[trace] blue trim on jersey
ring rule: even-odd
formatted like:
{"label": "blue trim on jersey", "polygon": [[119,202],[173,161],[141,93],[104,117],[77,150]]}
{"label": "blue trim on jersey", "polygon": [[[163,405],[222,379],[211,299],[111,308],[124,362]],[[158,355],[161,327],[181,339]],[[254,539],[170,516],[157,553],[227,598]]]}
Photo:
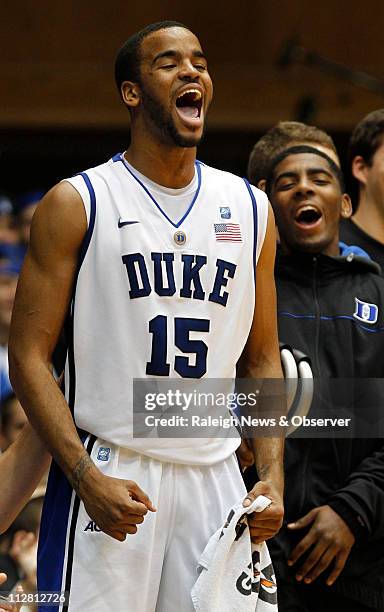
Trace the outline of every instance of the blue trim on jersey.
{"label": "blue trim on jersey", "polygon": [[124,158],[123,154],[118,154],[111,159],[114,161],[121,161],[124,167],[135,180],[136,180],[146,193],[150,199],[155,205],[160,212],[174,228],[179,228],[180,226],[187,217],[191,211],[198,197],[200,191],[201,185],[201,171],[200,167],[201,163],[196,160],[195,165],[198,177],[198,185],[196,191],[192,200],[187,210],[181,219],[176,223],[173,222],[163,210],[156,200],[145,185],[141,181],[130,169],[127,164]]}
{"label": "blue trim on jersey", "polygon": [[78,265],[77,276],[84,259],[90,243],[94,229],[96,213],[96,197],[94,189],[92,184],[88,176],[84,171],[79,174],[83,179],[89,192],[90,198],[90,218],[88,228],[81,247]]}
{"label": "blue trim on jersey", "polygon": [[255,287],[256,285],[256,280],[257,252],[258,230],[258,215],[256,198],[254,193],[249,182],[246,178],[243,178],[244,181],[249,193],[252,202],[254,223],[254,237],[253,254],[254,276]]}
{"label": "blue trim on jersey", "polygon": [[[344,320],[350,320],[356,325],[365,331],[372,333],[378,333],[384,331],[384,327],[374,328],[367,327],[361,324],[357,321],[355,317],[348,315],[339,315],[331,316],[321,315],[319,318],[320,320],[329,321],[341,319]],[[313,320],[316,319],[316,315],[300,315],[292,313],[285,311],[279,311],[277,316],[285,316],[296,319],[309,319]]]}
{"label": "blue trim on jersey", "polygon": [[73,415],[74,409],[76,385],[76,376],[74,352],[73,339],[73,317],[75,302],[75,298],[78,276],[93,234],[96,216],[96,195],[92,184],[86,172],[82,172],[77,175],[82,176],[90,196],[90,217],[87,230],[81,246],[75,278],[72,292],[72,296],[69,313],[65,325],[65,329],[68,347],[67,355],[69,375],[68,404]]}
{"label": "blue trim on jersey", "polygon": [[[63,590],[70,591],[70,580],[72,569],[74,534],[77,521],[80,499],[75,495],[71,519],[70,515],[70,509],[73,491],[66,477],[57,464],[53,461],[50,470],[43,508],[39,535],[37,577],[39,591],[62,591],[63,573],[67,576]],[[39,612],[58,612],[60,604],[49,606],[39,607]],[[66,568],[64,568],[64,564],[68,524],[69,520],[71,521],[67,555]],[[96,438],[91,435],[87,445],[87,450],[90,455]],[[78,429],[79,436],[83,444],[89,434]],[[63,610],[69,609],[64,605]]]}
{"label": "blue trim on jersey", "polygon": [[[72,489],[67,479],[56,463],[52,461],[44,502],[41,521],[38,548],[37,582],[39,591],[61,591],[66,541],[66,534],[72,495]],[[59,605],[40,609],[55,612],[59,610]]]}

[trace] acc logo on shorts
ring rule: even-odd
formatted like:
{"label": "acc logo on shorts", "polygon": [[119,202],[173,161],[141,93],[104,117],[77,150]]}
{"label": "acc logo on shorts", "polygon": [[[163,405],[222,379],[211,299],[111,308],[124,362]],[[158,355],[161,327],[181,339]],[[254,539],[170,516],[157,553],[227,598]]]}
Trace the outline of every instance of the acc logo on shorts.
{"label": "acc logo on shorts", "polygon": [[378,305],[362,301],[355,297],[355,311],[353,315],[356,319],[362,322],[372,324],[376,323],[378,318]]}
{"label": "acc logo on shorts", "polygon": [[108,461],[109,459],[111,449],[107,447],[99,447],[97,456],[97,460],[102,461]]}

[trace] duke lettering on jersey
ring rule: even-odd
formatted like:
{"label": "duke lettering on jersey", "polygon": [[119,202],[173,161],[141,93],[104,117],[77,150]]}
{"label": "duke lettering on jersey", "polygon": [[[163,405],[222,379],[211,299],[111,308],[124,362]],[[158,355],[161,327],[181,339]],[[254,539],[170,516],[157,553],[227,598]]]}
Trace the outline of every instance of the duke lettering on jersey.
{"label": "duke lettering on jersey", "polygon": [[234,278],[236,270],[236,264],[220,259],[216,260],[216,274],[212,288],[203,288],[200,273],[201,269],[207,264],[207,256],[184,254],[179,257],[173,253],[165,253],[153,252],[151,256],[153,269],[154,287],[151,287],[150,278],[144,256],[140,253],[127,254],[121,257],[126,267],[130,289],[129,294],[131,299],[145,297],[151,294],[152,290],[159,296],[172,296],[176,294],[176,287],[174,269],[174,265],[181,265],[183,269],[183,282],[179,292],[180,297],[204,300],[206,296],[206,289],[211,289],[207,299],[226,307],[229,296],[229,292],[225,290],[229,280]]}

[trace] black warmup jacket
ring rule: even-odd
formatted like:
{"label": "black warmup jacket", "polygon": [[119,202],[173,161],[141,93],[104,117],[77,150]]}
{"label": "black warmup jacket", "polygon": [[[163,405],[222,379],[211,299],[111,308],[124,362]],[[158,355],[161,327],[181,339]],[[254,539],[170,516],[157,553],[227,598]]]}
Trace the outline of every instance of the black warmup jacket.
{"label": "black warmup jacket", "polygon": [[[367,259],[353,256],[341,257],[314,256],[305,254],[285,256],[278,252],[275,271],[277,289],[279,340],[303,352],[310,357],[315,378],[335,377],[348,378],[351,386],[356,378],[384,378],[384,280],[377,265]],[[328,504],[344,519],[357,538],[342,573],[331,588],[368,606],[384,608],[384,438],[322,439],[288,438],[286,442],[285,470],[286,474],[285,525],[303,516],[314,507]],[[289,553],[305,534],[305,530],[293,533],[285,527],[270,545],[277,574],[282,574],[288,579],[292,574],[286,563]],[[376,323],[360,321],[354,316],[356,308],[356,298],[362,302],[378,306],[364,315],[371,319],[377,318]],[[328,570],[313,583],[328,590],[324,579],[330,574]],[[384,405],[379,380],[375,399]]]}
{"label": "black warmup jacket", "polygon": [[352,219],[342,219],[340,223],[340,239],[349,245],[357,245],[366,251],[372,259],[380,265],[382,274],[384,274],[384,244],[378,241],[369,235],[354,223]]}

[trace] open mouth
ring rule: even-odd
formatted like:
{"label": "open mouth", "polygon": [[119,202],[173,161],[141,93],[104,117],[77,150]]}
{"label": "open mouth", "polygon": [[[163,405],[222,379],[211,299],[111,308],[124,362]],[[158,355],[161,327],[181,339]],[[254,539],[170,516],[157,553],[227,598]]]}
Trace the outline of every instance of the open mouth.
{"label": "open mouth", "polygon": [[201,115],[202,103],[202,94],[200,90],[194,88],[190,88],[182,93],[176,100],[176,106],[180,114],[184,117],[190,119],[199,119]]}
{"label": "open mouth", "polygon": [[317,224],[320,220],[322,216],[321,212],[315,208],[311,207],[302,207],[295,216],[295,220],[300,226],[305,227],[312,227]]}

